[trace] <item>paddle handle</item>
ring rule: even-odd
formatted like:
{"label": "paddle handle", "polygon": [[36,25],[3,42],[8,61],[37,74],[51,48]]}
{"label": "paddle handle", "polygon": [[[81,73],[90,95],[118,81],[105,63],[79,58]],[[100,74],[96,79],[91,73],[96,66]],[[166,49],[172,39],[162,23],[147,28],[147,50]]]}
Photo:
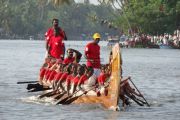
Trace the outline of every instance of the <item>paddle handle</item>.
{"label": "paddle handle", "polygon": [[33,83],[37,83],[39,81],[24,81],[22,82],[17,82],[17,84],[22,84]]}
{"label": "paddle handle", "polygon": [[131,79],[130,77],[129,79],[136,89],[139,93],[140,95],[141,93],[142,97],[145,101],[148,107],[150,107],[150,105],[144,97],[136,86]]}

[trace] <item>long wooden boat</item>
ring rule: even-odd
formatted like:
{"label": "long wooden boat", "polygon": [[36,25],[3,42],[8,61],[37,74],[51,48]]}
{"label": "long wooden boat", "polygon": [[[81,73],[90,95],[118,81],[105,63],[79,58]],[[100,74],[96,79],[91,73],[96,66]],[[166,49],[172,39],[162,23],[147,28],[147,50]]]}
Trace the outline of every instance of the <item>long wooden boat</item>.
{"label": "long wooden boat", "polygon": [[[116,111],[119,110],[119,105],[118,107],[119,99],[120,88],[121,76],[121,67],[122,63],[121,54],[120,45],[118,43],[113,46],[112,51],[111,74],[109,84],[107,88],[108,92],[108,94],[106,95],[103,94],[99,96],[95,95],[91,95],[85,94],[87,95],[83,94],[82,96],[77,97],[77,99],[73,100],[72,104],[73,103],[76,104],[80,104],[85,103],[92,104],[97,103],[95,104],[100,104],[106,108],[109,109]],[[55,94],[54,96],[52,96],[54,99]],[[44,96],[43,94],[42,96]],[[45,93],[46,95],[46,92]]]}
{"label": "long wooden boat", "polygon": [[107,88],[108,90],[108,94],[107,96],[103,95],[99,96],[89,96],[87,95],[79,97],[78,99],[73,102],[73,103],[77,104],[84,103],[88,103],[92,104],[95,103],[99,103],[103,106],[108,109],[111,109],[117,111],[119,108],[118,104],[119,102],[120,83],[121,81],[121,68],[122,62],[121,57],[121,53],[119,44],[115,44],[113,48],[112,49],[113,56],[112,65],[112,74],[111,74],[109,87]]}

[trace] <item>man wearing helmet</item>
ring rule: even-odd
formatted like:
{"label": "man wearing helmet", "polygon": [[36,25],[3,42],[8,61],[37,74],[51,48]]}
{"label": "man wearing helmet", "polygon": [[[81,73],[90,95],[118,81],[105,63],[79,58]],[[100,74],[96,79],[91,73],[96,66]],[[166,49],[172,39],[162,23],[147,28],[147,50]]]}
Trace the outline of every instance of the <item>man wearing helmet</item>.
{"label": "man wearing helmet", "polygon": [[97,76],[99,76],[100,72],[100,46],[98,44],[100,40],[101,37],[99,33],[95,33],[93,36],[93,41],[89,43],[85,46],[85,58],[87,59],[87,63],[86,63],[88,67],[93,67],[94,69],[94,74]]}

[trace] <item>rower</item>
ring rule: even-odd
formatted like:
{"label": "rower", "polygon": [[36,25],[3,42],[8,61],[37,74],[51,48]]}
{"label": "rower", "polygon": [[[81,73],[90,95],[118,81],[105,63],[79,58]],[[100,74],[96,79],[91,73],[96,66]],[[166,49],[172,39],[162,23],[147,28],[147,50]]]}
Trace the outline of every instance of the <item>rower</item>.
{"label": "rower", "polygon": [[61,63],[59,63],[60,66],[58,71],[53,80],[52,85],[53,90],[54,90],[57,83],[61,77],[63,73],[63,68],[64,70],[65,65]]}
{"label": "rower", "polygon": [[75,78],[77,74],[77,64],[72,64],[71,75],[70,73],[66,79],[65,88],[66,86],[66,88],[68,96],[71,88],[71,85],[73,81],[74,77]]}
{"label": "rower", "polygon": [[42,83],[46,70],[47,72],[49,61],[50,63],[51,58],[50,57],[46,57],[48,58],[45,58],[45,61],[42,66],[40,70],[38,80],[40,85],[41,84],[42,85],[44,83]]}
{"label": "rower", "polygon": [[44,77],[42,81],[43,85],[48,86],[47,81],[53,69],[55,68],[56,64],[56,59],[55,58],[51,58],[50,62],[48,64],[47,70],[45,72]]}
{"label": "rower", "polygon": [[94,69],[91,67],[86,68],[88,69],[87,72],[87,78],[89,79],[85,79],[81,81],[82,80],[78,81],[82,83],[78,83],[79,85],[78,86],[80,90],[84,93],[84,92],[88,91],[87,95],[97,95],[96,90],[97,77],[96,76],[94,73]]}
{"label": "rower", "polygon": [[70,93],[74,93],[78,85],[79,81],[81,77],[84,73],[85,72],[85,68],[83,66],[79,65],[78,64],[77,73],[77,74],[75,78],[73,79],[72,80],[71,88],[72,92]]}
{"label": "rower", "polygon": [[61,66],[62,68],[61,61],[57,61],[52,70],[50,74],[48,79],[47,80],[47,84],[48,82],[49,86],[52,86],[53,85],[53,81],[55,78],[55,77],[58,73],[59,71],[60,73]]}
{"label": "rower", "polygon": [[67,56],[63,61],[64,64],[77,63],[79,63],[82,56],[82,54],[78,51],[74,49],[69,48],[67,51]]}
{"label": "rower", "polygon": [[58,90],[60,87],[60,90],[65,91],[64,87],[63,86],[63,85],[65,82],[68,76],[69,75],[73,72],[71,71],[72,67],[72,64],[67,65],[64,69],[64,72],[58,82],[56,86],[55,85],[55,90]]}
{"label": "rower", "polygon": [[108,69],[108,65],[101,65],[101,72],[99,76],[98,77],[99,91],[98,95],[102,94],[107,95],[108,92],[107,87],[109,85],[108,81],[110,78],[110,72],[109,71],[111,70]]}

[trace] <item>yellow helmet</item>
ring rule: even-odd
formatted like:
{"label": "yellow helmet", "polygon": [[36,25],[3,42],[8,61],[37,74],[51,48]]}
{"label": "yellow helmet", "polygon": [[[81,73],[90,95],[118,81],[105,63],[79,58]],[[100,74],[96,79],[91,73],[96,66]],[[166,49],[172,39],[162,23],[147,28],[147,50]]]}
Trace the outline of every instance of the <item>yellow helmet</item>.
{"label": "yellow helmet", "polygon": [[93,38],[95,41],[97,38],[101,38],[101,35],[98,33],[94,33]]}

